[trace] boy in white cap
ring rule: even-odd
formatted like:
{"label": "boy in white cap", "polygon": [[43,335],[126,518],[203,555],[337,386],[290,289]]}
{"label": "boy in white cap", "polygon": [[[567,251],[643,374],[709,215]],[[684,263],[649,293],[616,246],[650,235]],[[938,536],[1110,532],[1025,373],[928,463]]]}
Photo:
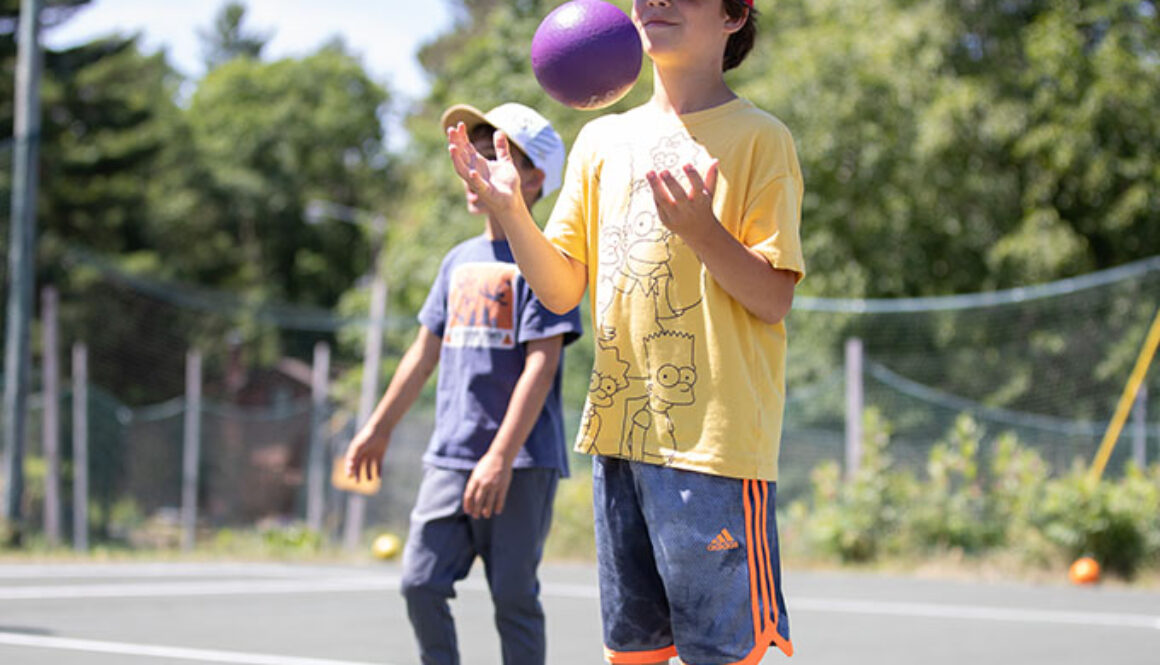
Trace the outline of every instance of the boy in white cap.
{"label": "boy in white cap", "polygon": [[[454,594],[453,584],[467,575],[476,557],[482,558],[492,595],[505,665],[544,664],[546,642],[537,571],[549,527],[557,480],[568,473],[561,400],[562,348],[582,334],[578,310],[555,315],[540,303],[517,269],[502,227],[474,191],[465,191],[468,211],[486,216],[484,233],[455,246],[446,256],[419,316],[421,328],[372,416],[350,444],[345,458],[348,476],[378,478],[393,429],[413,403],[436,365],[440,365],[435,428],[424,458],[424,471],[404,552],[402,590],[424,665],[459,664],[455,627],[447,602]],[[526,106],[509,102],[485,113],[466,105],[453,106],[442,115],[444,129],[462,124],[479,153],[494,158],[493,136],[497,129],[509,137],[513,158],[507,163],[520,174],[519,194],[528,207],[560,186],[565,152],[563,142],[545,118]]]}

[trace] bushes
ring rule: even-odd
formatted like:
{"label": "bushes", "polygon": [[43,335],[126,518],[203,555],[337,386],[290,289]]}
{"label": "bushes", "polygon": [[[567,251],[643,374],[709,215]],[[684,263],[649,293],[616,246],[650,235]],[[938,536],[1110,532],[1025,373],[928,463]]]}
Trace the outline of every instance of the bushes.
{"label": "bushes", "polygon": [[1141,565],[1160,564],[1160,465],[1153,465],[1150,475],[1131,464],[1123,478],[1116,482],[1092,483],[1078,464],[1067,476],[1046,484],[1041,505],[1034,515],[1035,524],[1049,541],[1057,546],[1071,559],[1085,554],[1092,556],[1108,571],[1126,578],[1132,577]]}
{"label": "bushes", "polygon": [[985,467],[980,461],[986,433],[970,416],[961,416],[944,439],[931,448],[923,475],[895,467],[889,455],[890,427],[877,412],[869,411],[865,418],[864,454],[861,468],[845,481],[836,462],[820,464],[811,474],[812,498],[789,507],[786,521],[786,532],[804,540],[807,555],[819,554],[846,562],[868,562],[886,556],[923,556],[945,550],[974,555],[1010,552],[1029,565],[1067,562],[1084,554],[1095,557],[1107,571],[1129,579],[1142,567],[1160,567],[1160,464],[1145,470],[1130,466],[1121,478],[1093,484],[1079,461],[1066,475],[1050,479],[1048,466],[1036,451],[1022,446],[1011,433],[993,439]]}
{"label": "bushes", "polygon": [[891,460],[887,453],[889,426],[873,410],[867,413],[861,468],[847,481],[843,481],[840,465],[832,461],[821,464],[811,473],[812,493],[812,508],[808,509],[801,503],[790,508],[790,525],[804,522],[810,542],[825,552],[847,562],[864,562],[872,560],[881,554],[897,554],[906,548],[898,539],[899,527],[905,520],[904,513],[910,504],[917,488],[912,478],[891,469]]}

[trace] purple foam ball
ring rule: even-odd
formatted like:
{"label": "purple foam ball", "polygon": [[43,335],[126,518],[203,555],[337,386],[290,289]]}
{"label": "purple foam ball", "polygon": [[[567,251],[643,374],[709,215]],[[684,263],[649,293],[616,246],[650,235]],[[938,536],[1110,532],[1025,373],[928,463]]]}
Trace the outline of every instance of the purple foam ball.
{"label": "purple foam ball", "polygon": [[559,102],[576,109],[591,110],[606,107],[621,99],[635,83],[640,71],[642,59],[642,44],[636,28],[629,17],[619,8],[602,0],[571,0],[559,6],[544,18],[533,37],[531,51],[531,62],[537,80],[547,93]]}

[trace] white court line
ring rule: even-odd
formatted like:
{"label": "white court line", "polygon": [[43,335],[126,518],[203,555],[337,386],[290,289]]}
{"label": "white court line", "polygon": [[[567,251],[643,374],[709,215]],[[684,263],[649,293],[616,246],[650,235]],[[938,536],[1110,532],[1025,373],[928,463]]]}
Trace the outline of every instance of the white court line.
{"label": "white court line", "polygon": [[[280,564],[212,563],[137,563],[131,564],[112,563],[108,564],[24,564],[0,565],[0,579],[65,578],[142,578],[205,577],[237,575],[272,577],[299,577],[323,573],[333,576],[341,574],[346,568],[307,567],[298,565]],[[367,571],[356,571],[363,575]]]}
{"label": "white court line", "polygon": [[[399,589],[398,576],[368,575],[364,577],[274,580],[250,580],[156,584],[52,585],[0,588],[0,600],[13,601],[94,598],[123,598],[292,594],[378,591]],[[969,605],[800,597],[794,597],[789,604],[792,611],[859,614],[877,616],[904,616],[920,618],[954,619],[1141,628],[1160,630],[1160,615],[1009,608]],[[543,585],[542,596],[589,600],[599,598],[596,586],[580,584],[548,584]],[[487,593],[486,581],[469,578],[457,585],[461,591]]]}
{"label": "white court line", "polygon": [[49,585],[0,588],[0,601],[96,598],[120,598],[251,595],[373,591],[399,588],[398,577],[368,577],[364,579],[356,578],[269,580],[244,580],[209,582],[182,582],[155,584],[134,584]]}
{"label": "white court line", "polygon": [[875,615],[890,615],[927,618],[980,620],[990,621],[1113,626],[1118,627],[1160,629],[1160,616],[1139,614],[1005,608],[982,606],[903,602],[869,601],[827,598],[795,598],[789,605],[790,609],[828,613],[845,613]]}
{"label": "white court line", "polygon": [[242,665],[373,665],[363,662],[305,658],[289,656],[161,646],[18,634],[0,631],[0,645],[135,656],[194,661],[206,663],[226,663]]}

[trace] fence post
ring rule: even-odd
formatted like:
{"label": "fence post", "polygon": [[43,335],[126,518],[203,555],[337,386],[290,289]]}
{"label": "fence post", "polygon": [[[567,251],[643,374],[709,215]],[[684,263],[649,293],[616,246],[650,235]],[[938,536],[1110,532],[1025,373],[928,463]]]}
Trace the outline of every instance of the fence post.
{"label": "fence post", "polygon": [[[379,265],[379,254],[377,250],[371,267],[374,272],[369,315],[370,317],[365,344],[363,373],[358,411],[357,427],[361,427],[368,421],[377,401],[384,319],[386,310],[387,288],[384,272]],[[366,497],[357,493],[349,493],[344,529],[344,544],[347,549],[356,549],[361,538],[366,508]],[[381,228],[377,233],[381,243]]]}
{"label": "fence post", "polygon": [[57,547],[61,540],[60,479],[60,384],[58,330],[58,315],[59,293],[52,286],[43,288],[42,295],[43,348],[42,372],[43,376],[43,450],[46,466],[45,479],[44,527],[47,544],[51,547]]}
{"label": "fence post", "polygon": [[859,338],[848,338],[845,347],[846,421],[845,463],[846,477],[851,479],[860,466],[862,454],[862,419],[864,407],[863,376],[863,341]]}
{"label": "fence post", "polygon": [[310,438],[308,454],[307,485],[307,527],[315,531],[321,531],[325,504],[325,470],[328,462],[327,429],[328,424],[327,411],[329,396],[329,381],[330,347],[327,342],[319,342],[314,346],[312,376],[312,409]]}
{"label": "fence post", "polygon": [[8,522],[9,530],[4,539],[14,545],[21,545],[26,518],[22,511],[25,488],[24,456],[30,351],[29,325],[35,300],[37,194],[39,182],[39,148],[41,140],[41,74],[43,67],[43,50],[41,42],[41,0],[21,0],[19,18],[15,33],[17,46],[15,68],[13,140],[14,145],[10,186],[10,210],[8,242],[8,264],[6,337],[4,343],[4,364],[3,407],[0,411],[0,443],[3,447],[0,468],[4,483],[0,499],[0,520]]}
{"label": "fence post", "polygon": [[1146,468],[1147,456],[1146,450],[1147,440],[1146,421],[1147,387],[1142,385],[1137,394],[1133,416],[1133,458],[1138,466],[1142,469]]}
{"label": "fence post", "polygon": [[89,432],[88,407],[88,379],[87,346],[80,343],[73,345],[72,356],[73,390],[72,405],[73,449],[73,539],[74,549],[81,552],[88,550],[88,454]]}
{"label": "fence post", "polygon": [[188,551],[192,550],[195,544],[197,515],[197,496],[200,453],[201,398],[202,380],[202,357],[200,352],[194,350],[187,353],[186,372],[186,400],[184,418],[183,439],[184,443],[183,454],[182,499],[181,513],[182,529],[181,545],[183,550]]}

